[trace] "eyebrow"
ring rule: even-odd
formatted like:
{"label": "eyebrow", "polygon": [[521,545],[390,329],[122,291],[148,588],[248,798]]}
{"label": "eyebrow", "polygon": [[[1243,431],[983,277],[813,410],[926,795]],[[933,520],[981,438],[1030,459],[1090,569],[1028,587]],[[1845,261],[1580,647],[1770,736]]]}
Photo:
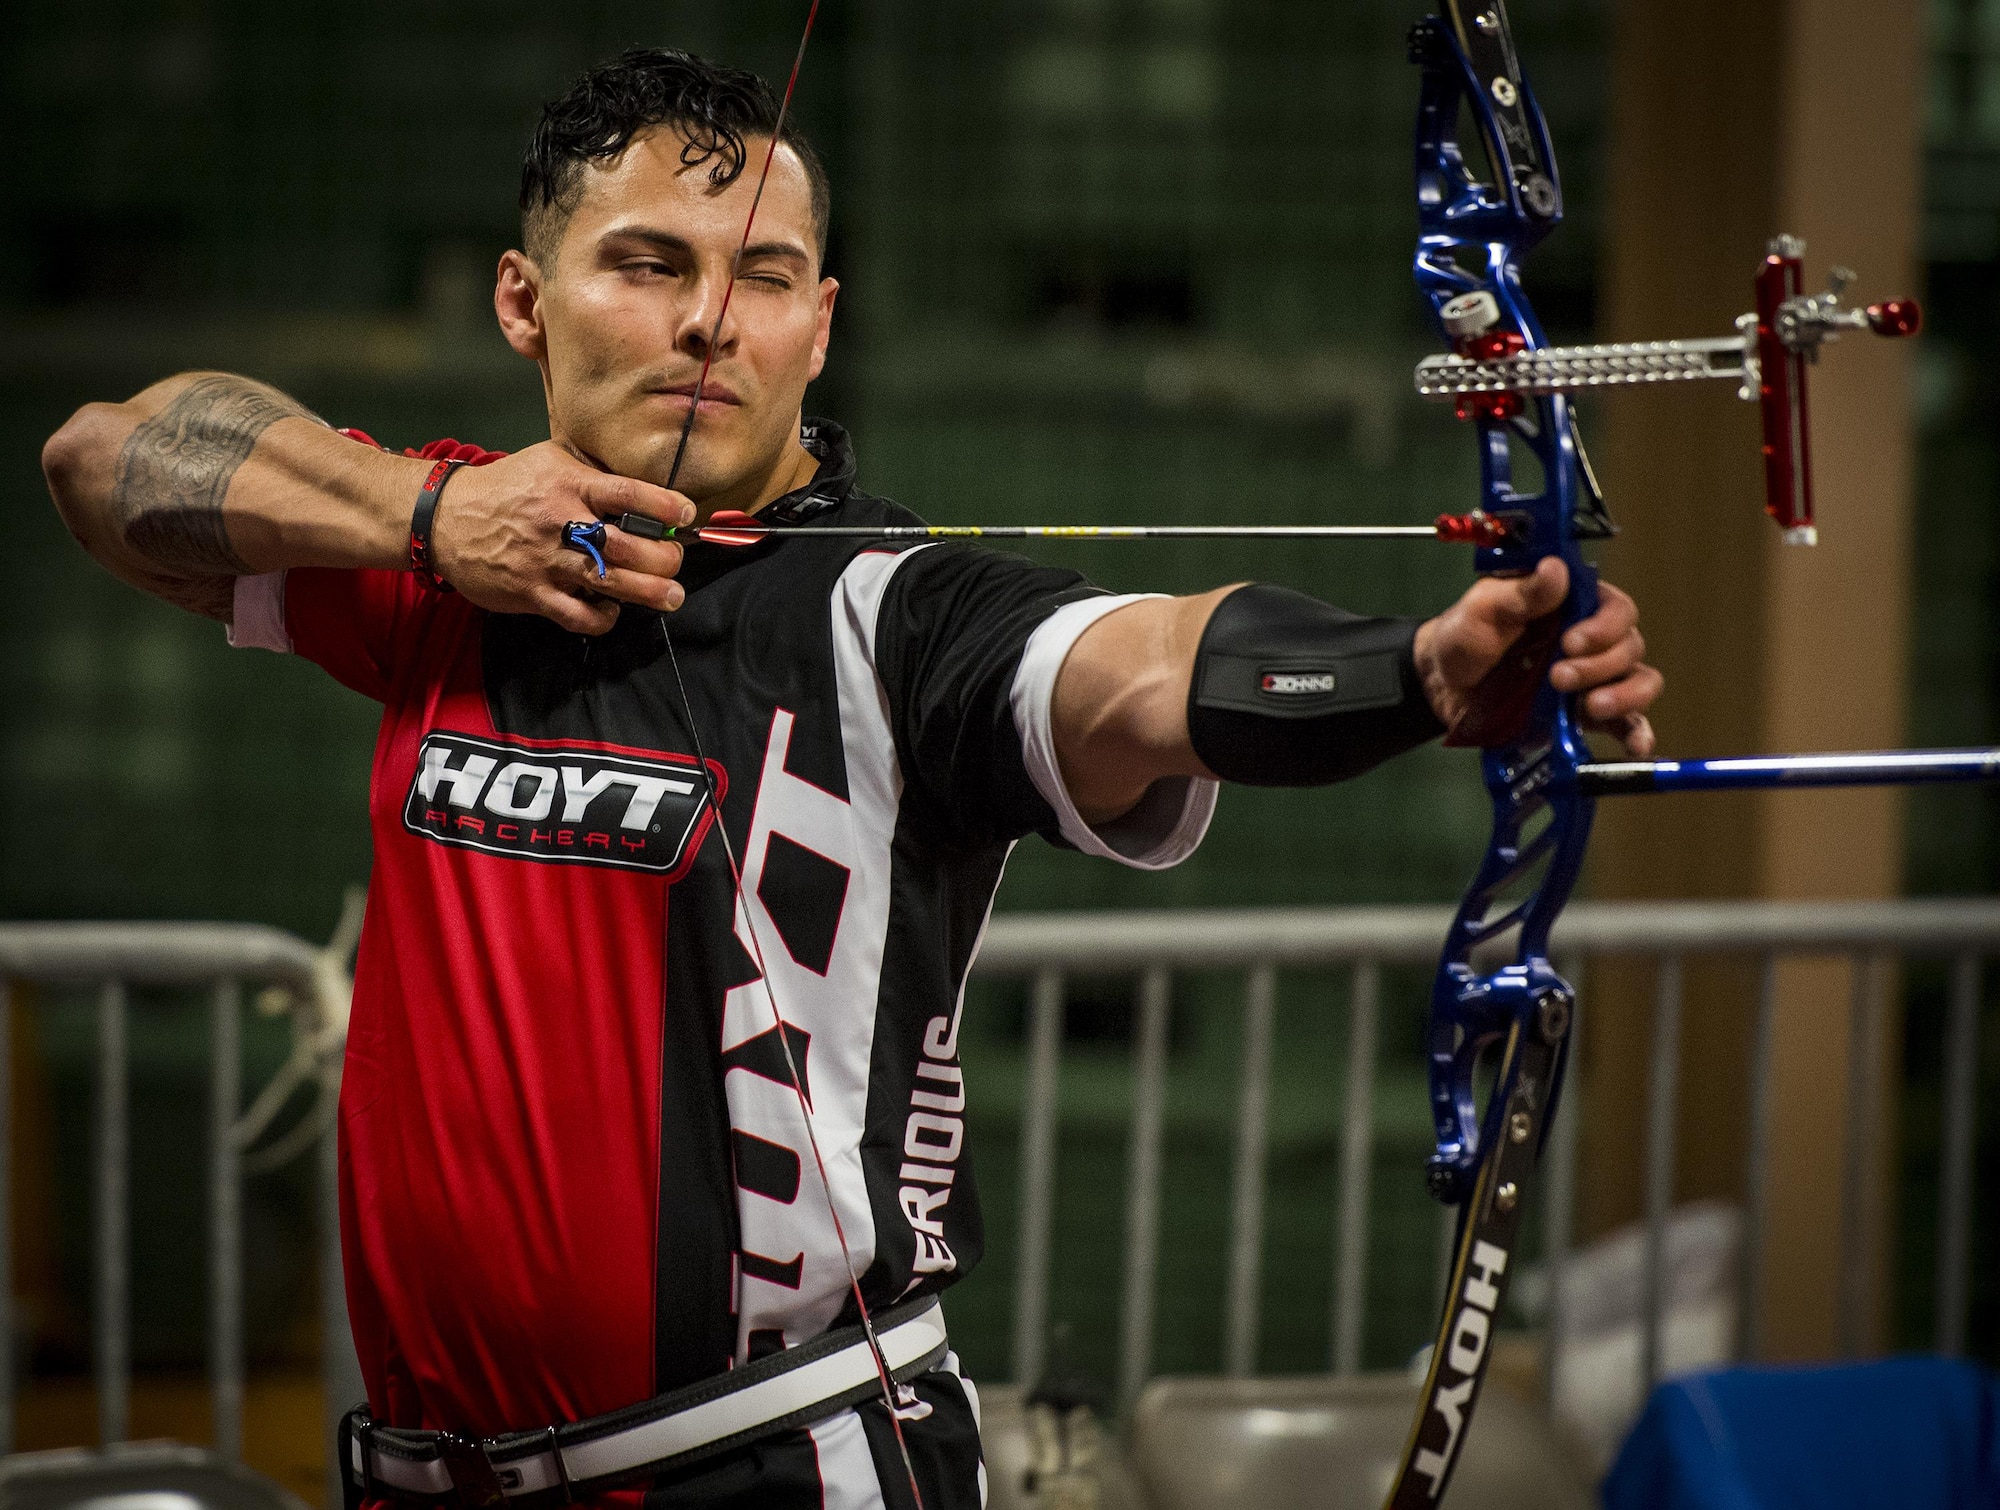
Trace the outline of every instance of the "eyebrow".
{"label": "eyebrow", "polygon": [[[617,240],[637,240],[660,250],[692,255],[693,247],[684,237],[665,231],[643,226],[618,226],[605,233],[600,243]],[[798,243],[787,240],[764,240],[750,243],[742,249],[741,257],[744,262],[760,258],[775,258],[792,262],[802,267],[810,266],[810,258]]]}

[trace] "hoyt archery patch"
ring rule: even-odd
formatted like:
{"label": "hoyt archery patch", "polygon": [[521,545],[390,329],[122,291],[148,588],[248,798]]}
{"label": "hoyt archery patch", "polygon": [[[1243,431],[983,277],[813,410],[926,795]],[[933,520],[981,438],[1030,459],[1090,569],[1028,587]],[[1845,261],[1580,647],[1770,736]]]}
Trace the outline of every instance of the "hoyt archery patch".
{"label": "hoyt archery patch", "polygon": [[[710,819],[700,771],[691,757],[614,755],[583,745],[502,743],[453,732],[433,731],[424,738],[403,815],[405,829],[435,842],[520,859],[632,869],[678,877],[691,862]],[[722,771],[711,762],[720,789]]]}

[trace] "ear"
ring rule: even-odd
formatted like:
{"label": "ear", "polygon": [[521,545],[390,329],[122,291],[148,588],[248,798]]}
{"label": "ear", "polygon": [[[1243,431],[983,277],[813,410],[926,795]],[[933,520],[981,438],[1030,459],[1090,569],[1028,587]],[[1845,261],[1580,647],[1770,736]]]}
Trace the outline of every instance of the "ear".
{"label": "ear", "polygon": [[520,250],[507,250],[500,259],[494,297],[494,308],[499,325],[510,347],[524,358],[539,362],[547,356],[547,345],[541,310],[541,271],[535,262]]}
{"label": "ear", "polygon": [[830,340],[831,322],[837,294],[840,286],[837,280],[829,277],[822,279],[819,289],[818,307],[812,354],[809,366],[808,381],[817,379],[823,369]]}

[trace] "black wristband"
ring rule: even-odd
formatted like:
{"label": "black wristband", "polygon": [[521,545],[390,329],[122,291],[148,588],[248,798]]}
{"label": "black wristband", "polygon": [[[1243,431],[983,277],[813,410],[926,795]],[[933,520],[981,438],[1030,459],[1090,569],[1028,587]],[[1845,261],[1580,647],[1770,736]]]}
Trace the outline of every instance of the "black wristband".
{"label": "black wristband", "polygon": [[1443,733],[1416,671],[1412,647],[1419,620],[1359,617],[1285,588],[1253,583],[1227,596],[1211,616],[1196,657],[1187,710],[1193,751],[1212,772],[1226,780],[1258,786],[1315,786],[1346,780]]}
{"label": "black wristband", "polygon": [[438,460],[430,471],[416,501],[410,526],[409,553],[411,568],[425,585],[439,591],[453,591],[452,586],[436,572],[432,549],[432,536],[438,504],[444,487],[456,470],[468,464],[460,460]]}

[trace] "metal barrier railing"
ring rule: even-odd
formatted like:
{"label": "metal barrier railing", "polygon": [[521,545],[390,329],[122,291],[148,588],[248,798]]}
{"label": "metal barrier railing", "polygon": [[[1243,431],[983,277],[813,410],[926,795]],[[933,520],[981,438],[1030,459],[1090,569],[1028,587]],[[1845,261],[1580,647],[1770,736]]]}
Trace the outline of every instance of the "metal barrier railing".
{"label": "metal barrier railing", "polygon": [[[127,1028],[133,987],[209,987],[211,993],[208,1143],[208,1362],[215,1451],[234,1460],[241,1457],[244,1398],[242,1187],[246,1151],[266,1132],[298,1087],[320,1080],[319,1110],[252,1155],[265,1168],[316,1147],[321,1161],[318,1239],[329,1445],[334,1412],[360,1398],[359,1370],[352,1356],[341,1277],[331,1115],[351,989],[346,967],[359,926],[359,895],[352,896],[333,943],[321,949],[270,927],[219,924],[0,924],[0,1452],[13,1450],[16,1424],[15,1333],[12,1243],[11,1051],[15,983],[96,988],[97,1044],[94,1109],[93,1366],[100,1443],[128,1439],[130,1388],[129,1082]],[[285,992],[293,1019],[294,1053],[274,1079],[243,1109],[241,1016],[246,982]],[[339,1502],[338,1480],[329,1478],[333,1504]]]}
{"label": "metal barrier railing", "polygon": [[[1244,1055],[1239,1089],[1222,1353],[1229,1374],[1255,1371],[1275,970],[1346,966],[1352,969],[1329,1362],[1335,1373],[1355,1373],[1361,1360],[1374,1121],[1372,1099],[1382,967],[1431,964],[1451,914],[1437,907],[1007,915],[994,918],[974,969],[979,975],[1031,977],[1020,1172],[1021,1208],[1013,1322],[1014,1377],[1026,1385],[1042,1376],[1049,1312],[1050,1218],[1055,1186],[1057,1095],[1066,976],[1124,974],[1139,976],[1117,1394],[1128,1404],[1151,1372],[1168,1013],[1174,971],[1244,971]],[[1853,961],[1839,1282],[1844,1349],[1857,1351],[1873,1267],[1866,1195],[1876,1132],[1871,1120],[1881,1069],[1875,1052],[1892,957],[1941,956],[1950,959],[1935,1342],[1947,1354],[1962,1350],[1969,1293],[1978,1017],[1982,959],[2000,950],[2000,898],[1867,902],[1602,903],[1571,906],[1555,930],[1552,951],[1587,1003],[1590,961],[1609,955],[1656,959],[1646,1118],[1641,1378],[1650,1383],[1661,1376],[1668,1220],[1673,1194],[1685,957],[1744,955],[1762,960],[1750,1072],[1744,1215],[1737,1310],[1739,1354],[1757,1352],[1771,1145],[1771,1071],[1779,960],[1792,956],[1845,956]],[[1568,1097],[1552,1130],[1542,1199],[1544,1248],[1554,1280],[1548,1343],[1553,1357],[1565,1337],[1560,1274],[1571,1244],[1577,1097]]]}
{"label": "metal barrier railing", "polygon": [[[1360,1368],[1374,1126],[1373,1094],[1383,966],[1431,963],[1450,916],[1442,907],[1008,915],[994,919],[974,969],[981,975],[1030,977],[1013,1352],[1017,1380],[1038,1380],[1045,1363],[1065,978],[1074,974],[1139,976],[1119,1357],[1119,1399],[1129,1402],[1151,1372],[1171,995],[1174,971],[1244,971],[1244,1040],[1233,1167],[1224,1338],[1226,1371],[1245,1376],[1256,1368],[1271,1062],[1278,969],[1345,966],[1352,970],[1329,1363],[1341,1375]],[[350,990],[345,965],[359,921],[353,902],[334,943],[322,949],[267,927],[196,924],[0,924],[0,1361],[13,1358],[10,1107],[11,982],[29,981],[97,989],[94,1367],[102,1441],[126,1437],[130,1372],[126,1025],[132,986],[211,987],[209,1359],[217,1450],[240,1455],[243,1401],[241,1184],[245,1150],[309,1073],[333,1091]],[[1660,1373],[1666,1224],[1672,1192],[1684,958],[1693,955],[1750,955],[1764,962],[1751,1060],[1738,1347],[1756,1350],[1771,1132],[1771,1066],[1778,960],[1789,955],[1844,955],[1858,962],[1851,1002],[1842,1297],[1865,1295],[1872,1277],[1862,1197],[1873,1147],[1869,1113],[1881,1067],[1873,1055],[1893,957],[1949,958],[1935,1345],[1947,1354],[1962,1350],[1969,1293],[1981,961],[2000,950],[2000,899],[1881,902],[1577,904],[1555,930],[1554,953],[1574,981],[1600,956],[1652,956],[1657,962],[1647,1118],[1643,1376]],[[320,1123],[299,1125],[269,1148],[287,1156],[316,1141],[322,1163],[319,1243],[329,1418],[361,1395],[342,1302],[332,1137]],[[240,1112],[243,983],[282,987],[294,1003],[296,1052],[284,1071]],[[1544,1250],[1556,1275],[1569,1248],[1576,1117],[1574,1096],[1552,1130],[1543,1200]],[[0,1452],[14,1444],[15,1379],[0,1366]],[[1560,1348],[1564,1322],[1556,1283],[1549,1346]]]}

